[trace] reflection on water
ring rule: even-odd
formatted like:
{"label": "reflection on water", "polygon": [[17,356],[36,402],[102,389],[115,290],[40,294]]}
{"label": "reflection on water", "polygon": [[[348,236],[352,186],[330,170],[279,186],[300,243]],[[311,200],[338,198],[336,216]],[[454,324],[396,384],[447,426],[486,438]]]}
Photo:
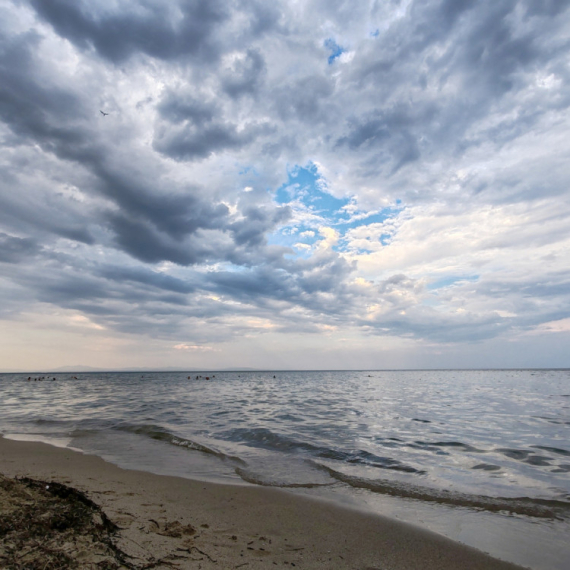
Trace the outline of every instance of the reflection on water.
{"label": "reflection on water", "polygon": [[210,381],[195,373],[119,373],[58,375],[56,381],[27,382],[27,375],[0,375],[0,432],[64,441],[123,465],[184,476],[276,486],[335,496],[346,492],[375,508],[379,497],[413,498],[412,504],[454,505],[458,511],[469,506],[473,517],[484,510],[498,522],[505,512],[519,518],[532,530],[535,521],[566,520],[570,519],[570,437],[570,372],[554,370],[546,371],[259,372],[210,374]]}

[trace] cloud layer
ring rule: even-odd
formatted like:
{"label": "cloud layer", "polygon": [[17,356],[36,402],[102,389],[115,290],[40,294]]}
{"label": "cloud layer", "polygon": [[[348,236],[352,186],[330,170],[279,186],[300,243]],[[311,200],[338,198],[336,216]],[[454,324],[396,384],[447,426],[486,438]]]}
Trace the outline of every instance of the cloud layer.
{"label": "cloud layer", "polygon": [[[141,353],[147,366],[381,367],[478,365],[472,346],[479,346],[493,366],[570,366],[564,350],[539,354],[539,347],[568,340],[570,311],[569,197],[570,13],[566,2],[421,0],[284,2],[189,0],[172,1],[0,0],[0,294],[5,368],[78,364],[131,367]],[[57,338],[69,349],[47,350]]]}

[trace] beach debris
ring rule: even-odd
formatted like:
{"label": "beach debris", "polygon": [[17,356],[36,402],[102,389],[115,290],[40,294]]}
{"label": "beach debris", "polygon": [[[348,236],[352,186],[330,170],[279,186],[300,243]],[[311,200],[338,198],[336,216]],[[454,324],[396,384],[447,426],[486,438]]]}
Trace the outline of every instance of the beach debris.
{"label": "beach debris", "polygon": [[98,567],[112,570],[136,568],[126,560],[127,556],[113,544],[113,537],[117,529],[101,509],[80,491],[59,483],[27,479],[10,479],[0,474],[0,567],[7,568],[37,570],[53,570],[63,568],[84,568],[86,552]]}
{"label": "beach debris", "polygon": [[152,523],[150,530],[157,534],[174,538],[181,538],[183,535],[188,536],[192,536],[196,534],[196,530],[191,524],[183,525],[178,521],[160,523],[153,519],[148,520]]}

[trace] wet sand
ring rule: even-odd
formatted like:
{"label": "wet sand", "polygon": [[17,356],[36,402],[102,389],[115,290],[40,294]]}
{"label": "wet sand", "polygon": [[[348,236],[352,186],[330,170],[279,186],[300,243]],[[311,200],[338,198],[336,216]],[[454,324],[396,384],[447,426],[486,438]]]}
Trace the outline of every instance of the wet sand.
{"label": "wet sand", "polygon": [[[116,527],[111,534],[112,547],[120,552],[121,568],[256,569],[279,567],[294,567],[304,569],[396,570],[516,570],[519,566],[494,559],[483,553],[438,535],[394,520],[343,508],[328,502],[293,495],[281,490],[247,486],[221,485],[122,469],[95,457],[41,443],[14,441],[0,438],[0,473],[10,478],[26,477],[47,482],[57,482],[78,490],[95,503]],[[92,548],[78,547],[79,568],[97,568],[107,555],[102,547]],[[9,483],[0,497],[0,514],[8,512],[6,502],[20,493],[28,504],[39,499],[26,495],[28,490],[14,490]],[[0,541],[0,556],[5,555],[6,543]]]}

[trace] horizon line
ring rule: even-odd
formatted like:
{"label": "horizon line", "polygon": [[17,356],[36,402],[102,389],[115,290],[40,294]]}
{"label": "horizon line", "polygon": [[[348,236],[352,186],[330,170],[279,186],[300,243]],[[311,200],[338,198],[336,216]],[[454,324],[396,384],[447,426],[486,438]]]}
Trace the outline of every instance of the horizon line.
{"label": "horizon line", "polygon": [[270,369],[239,367],[231,367],[223,369],[195,368],[182,368],[168,369],[152,368],[144,369],[128,368],[118,369],[108,368],[82,370],[76,369],[60,370],[56,369],[36,370],[0,370],[0,374],[61,374],[118,373],[220,373],[243,372],[377,372],[452,371],[539,371],[554,370],[559,371],[570,370],[570,367],[493,367],[473,368],[469,367],[463,368],[454,367],[398,368],[353,368],[338,368],[333,369],[319,368],[295,369]]}

